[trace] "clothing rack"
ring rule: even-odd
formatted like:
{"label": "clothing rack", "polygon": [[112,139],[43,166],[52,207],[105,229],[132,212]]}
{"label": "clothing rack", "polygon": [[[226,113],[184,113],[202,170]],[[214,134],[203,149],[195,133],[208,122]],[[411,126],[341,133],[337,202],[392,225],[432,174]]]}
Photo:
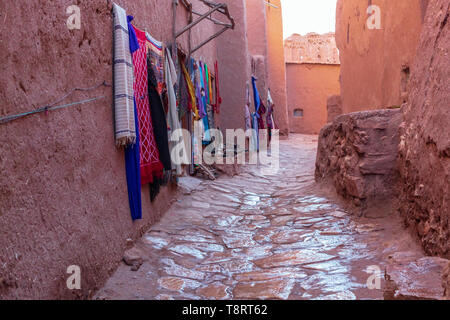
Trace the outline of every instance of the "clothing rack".
{"label": "clothing rack", "polygon": [[[229,29],[234,30],[235,24],[234,18],[230,15],[227,4],[223,3],[217,3],[207,0],[200,0],[209,9],[205,14],[194,10],[192,4],[187,0],[177,0],[173,0],[173,25],[174,35],[173,35],[175,47],[176,49],[176,39],[186,32],[189,32],[189,51],[188,58],[195,52],[222,34]],[[191,29],[204,20],[208,20],[212,22],[216,25],[222,26],[223,28],[199,44],[192,48],[191,37]],[[179,1],[180,1],[189,13],[189,21],[187,25],[180,30],[176,32],[176,11]],[[228,19],[229,23],[218,20],[212,17],[212,13],[220,13]],[[194,20],[193,15],[199,16],[199,19]],[[176,50],[175,48],[174,55]]]}

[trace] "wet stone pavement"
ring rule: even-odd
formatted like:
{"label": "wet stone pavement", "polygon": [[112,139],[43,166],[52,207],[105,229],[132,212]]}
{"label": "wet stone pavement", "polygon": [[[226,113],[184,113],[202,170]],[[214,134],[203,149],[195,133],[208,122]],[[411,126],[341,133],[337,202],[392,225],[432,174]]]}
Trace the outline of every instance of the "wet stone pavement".
{"label": "wet stone pavement", "polygon": [[383,290],[370,290],[366,284],[370,274],[366,273],[367,267],[376,265],[382,270],[380,277],[384,276],[384,268],[387,257],[397,251],[409,250],[412,242],[402,229],[400,221],[393,217],[374,219],[356,217],[346,211],[332,190],[316,185],[314,181],[314,171],[317,141],[317,136],[296,135],[280,143],[280,170],[272,175],[262,174],[260,168],[253,166],[246,166],[243,173],[232,178],[224,175],[215,181],[206,181],[190,195],[186,195],[173,205],[158,224],[154,225],[136,244],[134,249],[143,259],[143,263],[137,272],[122,263],[104,287],[96,294],[96,299],[155,299],[159,300],[178,299],[383,299]]}

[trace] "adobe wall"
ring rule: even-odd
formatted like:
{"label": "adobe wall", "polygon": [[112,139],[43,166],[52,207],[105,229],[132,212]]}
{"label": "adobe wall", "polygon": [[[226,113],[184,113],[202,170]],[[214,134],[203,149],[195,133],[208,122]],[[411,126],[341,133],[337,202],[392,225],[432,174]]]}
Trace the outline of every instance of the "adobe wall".
{"label": "adobe wall", "polygon": [[339,56],[339,52],[336,45],[335,34],[333,33],[322,34],[310,33],[304,36],[297,34],[293,34],[284,41],[285,55],[286,63],[309,63],[332,64],[340,64]]}
{"label": "adobe wall", "polygon": [[[249,56],[251,67],[251,73],[258,79],[257,86],[260,96],[266,105],[269,81],[268,68],[268,51],[266,19],[266,5],[263,1],[257,0],[247,0],[246,3],[247,29],[248,47],[250,58]],[[252,97],[251,102],[251,111],[255,110],[254,102]]]}
{"label": "adobe wall", "polygon": [[[388,107],[399,106],[407,99],[408,70],[413,64],[422,25],[423,16],[426,9],[427,0],[375,0],[371,1],[351,0],[338,0],[337,6],[336,39],[341,58],[341,91],[344,113]],[[377,5],[381,8],[381,29],[369,30],[366,24],[369,16],[366,12],[370,4]]]}
{"label": "adobe wall", "polygon": [[280,137],[287,137],[289,134],[289,120],[287,108],[286,72],[284,55],[283,32],[282,11],[281,0],[272,0],[269,2],[278,8],[275,8],[269,5],[266,5],[266,20],[268,51],[268,82],[275,105],[275,109],[274,114],[276,123],[280,130]]}
{"label": "adobe wall", "polygon": [[[325,64],[312,64],[286,63],[286,70],[289,120],[290,122],[290,132],[294,133],[313,134],[318,134],[324,125],[326,125],[328,119],[327,104],[328,97],[332,95],[338,95],[340,92],[339,75],[340,69],[339,65]],[[294,109],[303,109],[303,117],[298,117],[294,116]]]}
{"label": "adobe wall", "polygon": [[219,68],[221,89],[220,93],[223,100],[221,108],[222,114],[220,118],[221,128],[224,129],[230,128],[231,129],[245,128],[245,120],[244,107],[246,103],[245,93],[246,91],[246,83],[250,78],[250,64],[248,47],[247,43],[246,6],[244,0],[222,0],[221,2],[228,4],[230,12],[235,20],[236,25],[234,30],[229,30],[217,41],[218,57],[220,63]]}
{"label": "adobe wall", "polygon": [[448,0],[430,0],[425,23],[422,32],[416,58],[416,63],[413,65],[409,101],[404,108],[404,121],[401,132],[400,154],[398,163],[401,176],[402,187],[400,195],[399,210],[406,223],[418,236],[428,254],[450,258],[450,210],[450,114],[449,110],[450,92],[449,76],[450,72],[449,58],[450,48],[450,26],[449,22],[450,4]]}
{"label": "adobe wall", "polygon": [[[132,224],[128,202],[124,153],[116,149],[114,143],[112,96],[112,88],[100,88],[93,92],[75,94],[64,102],[72,102],[102,95],[106,98],[90,104],[28,117],[0,126],[0,298],[38,298],[42,299],[63,298],[87,298],[102,284],[121,259],[127,238],[135,238],[149,225],[155,222],[170,204],[176,194],[174,188],[165,188],[154,204],[150,204],[148,187],[142,191],[144,220]],[[0,55],[0,116],[28,111],[55,101],[74,87],[90,87],[106,81],[112,85],[112,6],[110,1],[79,1],[82,16],[81,30],[69,31],[66,25],[68,1],[0,1],[1,22]],[[163,41],[171,41],[171,1],[117,0],[134,17],[137,26],[150,32]],[[71,292],[66,289],[66,268],[71,265],[79,265],[82,270],[82,291]],[[202,56],[212,65],[216,58],[216,44],[213,42],[195,54],[196,58]],[[194,40],[199,42],[215,30],[210,24],[202,24],[193,33]],[[180,5],[178,28],[186,23],[186,13]],[[179,41],[182,46],[187,47],[185,37]]]}

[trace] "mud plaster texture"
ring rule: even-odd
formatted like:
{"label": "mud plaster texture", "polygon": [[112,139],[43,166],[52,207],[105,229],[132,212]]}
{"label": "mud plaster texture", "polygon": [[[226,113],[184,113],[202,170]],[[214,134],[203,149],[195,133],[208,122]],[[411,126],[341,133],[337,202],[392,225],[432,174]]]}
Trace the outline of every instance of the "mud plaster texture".
{"label": "mud plaster texture", "polygon": [[[67,103],[100,96],[106,97],[93,103],[21,119],[0,127],[0,299],[33,298],[42,299],[63,298],[67,299],[88,298],[107,278],[115,269],[125,250],[127,238],[136,238],[160,217],[175,197],[176,191],[173,187],[164,188],[154,204],[150,204],[148,187],[143,188],[143,220],[132,224],[128,202],[123,151],[116,149],[114,143],[112,101],[112,88],[102,88],[89,92],[78,92],[66,99]],[[112,83],[112,5],[110,1],[75,1],[81,10],[81,30],[68,30],[66,8],[72,4],[65,1],[1,1],[0,6],[0,74],[0,116],[28,111],[57,100],[74,87],[91,87],[103,82]],[[166,42],[171,40],[171,2],[163,0],[151,1],[138,0],[130,1],[117,0],[135,19],[136,27],[150,31],[154,37]],[[71,265],[81,266],[82,291],[71,292],[66,288],[67,268]],[[197,58],[201,56],[211,65],[216,59],[217,48],[214,41],[195,54]],[[198,42],[215,29],[206,23],[193,31],[193,42]],[[178,29],[187,22],[184,8],[178,8]],[[186,37],[181,37],[179,46],[187,48]]]}
{"label": "mud plaster texture", "polygon": [[219,71],[220,73],[220,83],[221,85],[220,92],[223,102],[221,107],[222,113],[227,115],[220,117],[221,129],[232,129],[245,128],[245,120],[244,107],[246,102],[245,95],[245,87],[246,83],[250,78],[250,65],[246,27],[246,9],[244,0],[225,0],[220,2],[227,3],[227,4],[236,24],[235,29],[227,32],[225,36],[221,37],[217,44],[219,61],[221,66]]}
{"label": "mud plaster texture", "polygon": [[[368,216],[373,215],[378,216],[383,215],[391,200],[395,199],[398,176],[396,159],[399,140],[399,127],[402,120],[402,113],[398,110],[379,110],[353,113],[340,116],[332,123],[325,126],[320,133],[315,176],[318,182],[325,181],[333,183],[338,193],[345,198],[353,201],[354,205],[361,209],[360,213]],[[381,204],[386,204],[385,209]]]}
{"label": "mud plaster texture", "polygon": [[[344,113],[348,113],[358,111],[388,108],[401,105],[407,98],[408,68],[412,68],[428,0],[375,0],[371,1],[351,0],[337,0],[336,42],[340,52],[341,66],[341,93]],[[367,11],[369,5],[378,5],[381,11],[381,29],[368,29],[367,22],[369,15]]]}
{"label": "mud plaster texture", "polygon": [[335,34],[333,33],[322,34],[310,33],[304,36],[297,34],[292,35],[284,41],[286,63],[303,63],[326,64],[340,64],[339,56],[339,52],[336,45]]}
{"label": "mud plaster texture", "polygon": [[[289,117],[290,125],[290,132],[294,133],[313,134],[318,134],[322,128],[327,122],[328,115],[327,108],[327,98],[332,95],[336,95],[340,93],[339,76],[340,65],[326,64],[286,63],[286,69]],[[296,116],[294,113],[297,108],[303,110],[303,116]]]}
{"label": "mud plaster texture", "polygon": [[287,106],[286,71],[284,53],[283,34],[282,11],[282,5],[280,0],[269,1],[278,8],[267,5],[266,8],[266,16],[268,55],[268,82],[275,105],[274,113],[275,121],[280,130],[280,138],[287,137],[289,134],[289,120]]}
{"label": "mud plaster texture", "polygon": [[449,76],[450,72],[449,58],[450,40],[449,11],[450,4],[448,0],[432,0],[429,4],[426,19],[417,52],[416,62],[412,70],[412,75],[409,102],[404,109],[404,122],[402,127],[399,162],[402,184],[399,210],[406,223],[419,237],[427,253],[450,258],[450,231],[449,227],[450,185],[450,98],[449,94],[450,90]]}

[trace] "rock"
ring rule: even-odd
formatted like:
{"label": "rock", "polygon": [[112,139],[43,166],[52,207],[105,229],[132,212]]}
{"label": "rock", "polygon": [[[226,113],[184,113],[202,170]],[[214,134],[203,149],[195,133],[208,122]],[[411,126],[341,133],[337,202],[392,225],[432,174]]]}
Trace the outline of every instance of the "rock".
{"label": "rock", "polygon": [[199,288],[196,293],[199,295],[204,297],[208,299],[217,300],[222,300],[229,299],[229,292],[228,294],[229,287],[226,286],[220,283],[215,283],[205,287]]}
{"label": "rock", "polygon": [[394,199],[396,184],[398,180],[397,162],[396,158],[399,141],[399,129],[402,119],[402,115],[400,109],[392,110],[387,109],[352,113],[339,116],[334,121],[323,128],[320,134],[315,177],[317,181],[331,181],[339,194],[361,206],[360,202],[367,200],[371,201],[377,199]]}
{"label": "rock", "polygon": [[233,292],[235,299],[274,299],[287,300],[289,297],[295,282],[293,279],[283,279],[281,280],[276,280],[260,282],[246,283],[241,283],[237,285]]}
{"label": "rock", "polygon": [[127,239],[126,240],[126,245],[127,249],[131,249],[134,245],[134,243],[133,239],[129,238]]}
{"label": "rock", "polygon": [[406,255],[398,255],[392,259],[391,263],[386,268],[385,276],[386,284],[384,291],[384,296],[386,300],[439,300],[444,298],[444,290],[442,287],[442,278],[445,274],[444,269],[449,264],[449,260],[436,257],[427,257],[416,259],[414,255],[404,254]]}
{"label": "rock", "polygon": [[178,187],[181,192],[185,195],[191,195],[193,191],[197,190],[199,188],[203,181],[199,179],[192,177],[180,177],[178,181]]}
{"label": "rock", "polygon": [[285,267],[299,265],[307,264],[330,260],[336,257],[327,254],[313,251],[309,250],[295,250],[282,253],[275,254],[269,257],[257,260],[254,261],[254,264],[261,268],[266,269],[278,267]]}
{"label": "rock", "polygon": [[139,250],[135,248],[133,248],[128,250],[124,253],[123,260],[127,265],[132,267],[132,271],[138,271],[144,261]]}
{"label": "rock", "polygon": [[163,288],[172,291],[176,291],[180,292],[186,288],[193,289],[197,289],[201,284],[202,283],[193,280],[180,278],[176,277],[163,277],[158,280],[159,285]]}

